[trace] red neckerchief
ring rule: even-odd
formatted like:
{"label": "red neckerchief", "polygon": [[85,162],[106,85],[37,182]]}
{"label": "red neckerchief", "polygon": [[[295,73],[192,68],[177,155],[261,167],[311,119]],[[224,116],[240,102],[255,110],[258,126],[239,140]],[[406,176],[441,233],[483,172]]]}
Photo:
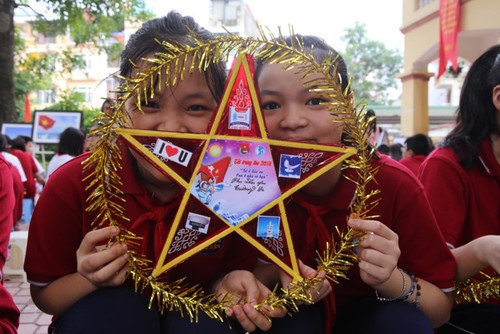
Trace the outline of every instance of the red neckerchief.
{"label": "red neckerchief", "polygon": [[[307,227],[305,237],[307,249],[314,249],[319,246],[318,252],[322,253],[325,249],[326,243],[332,244],[331,232],[327,227],[327,222],[324,221],[323,216],[329,212],[335,210],[348,210],[354,196],[356,185],[344,176],[348,175],[355,180],[356,176],[355,171],[351,169],[344,170],[338,182],[329,194],[320,198],[314,198],[299,192],[293,196],[293,201],[305,209],[308,213]],[[336,312],[335,289],[334,283],[331,283],[333,288],[331,293],[323,299],[325,310],[325,333],[331,333],[335,322]]]}
{"label": "red neckerchief", "polygon": [[[331,210],[331,207],[322,203],[318,205],[309,203],[306,199],[302,198],[303,199],[298,199],[297,203],[309,212],[309,217],[306,223],[307,225],[305,239],[307,243],[307,249],[313,249],[318,245],[326,245],[326,243],[332,244],[332,240],[330,234],[322,217],[322,215]],[[331,333],[335,322],[336,307],[334,287],[331,292],[331,293],[324,298],[323,301],[325,308],[325,333]],[[330,284],[334,285],[331,281]]]}
{"label": "red neckerchief", "polygon": [[[160,206],[155,205],[148,197],[147,195],[142,196],[138,196],[138,200],[148,211],[137,218],[130,228],[131,232],[135,229],[141,229],[139,226],[143,224],[148,224],[152,225],[149,233],[145,233],[142,237],[141,246],[141,254],[148,256],[152,250],[155,262],[159,258],[168,235],[171,224],[165,220],[167,216],[178,209],[178,202],[180,198],[180,193],[174,196],[168,203],[161,204]],[[151,239],[153,239],[153,244],[151,248]]]}

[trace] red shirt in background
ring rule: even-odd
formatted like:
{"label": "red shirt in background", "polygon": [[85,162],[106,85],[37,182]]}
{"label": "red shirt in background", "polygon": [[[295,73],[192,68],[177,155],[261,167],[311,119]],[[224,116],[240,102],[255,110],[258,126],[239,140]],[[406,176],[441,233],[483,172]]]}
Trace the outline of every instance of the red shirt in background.
{"label": "red shirt in background", "polygon": [[426,158],[426,156],[422,155],[413,155],[412,157],[404,158],[403,158],[398,162],[405,166],[413,172],[415,176],[418,176],[420,166],[422,163]]}
{"label": "red shirt in background", "polygon": [[24,182],[24,186],[25,190],[24,198],[34,198],[36,194],[36,187],[35,174],[39,171],[33,158],[30,154],[17,149],[11,149],[9,153],[15,155],[20,161],[24,171],[26,175],[27,180]]}

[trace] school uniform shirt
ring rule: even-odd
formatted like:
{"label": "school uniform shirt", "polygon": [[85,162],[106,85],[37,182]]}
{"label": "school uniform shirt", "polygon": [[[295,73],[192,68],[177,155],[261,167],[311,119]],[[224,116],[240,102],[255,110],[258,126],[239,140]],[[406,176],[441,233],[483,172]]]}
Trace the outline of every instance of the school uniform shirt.
{"label": "school uniform shirt", "polygon": [[17,334],[19,325],[20,312],[8,290],[2,284],[0,287],[0,333],[5,334]]}
{"label": "school uniform shirt", "polygon": [[8,247],[10,239],[10,234],[14,223],[13,216],[16,203],[15,202],[15,197],[11,167],[12,165],[5,160],[1,154],[0,156],[0,284],[3,284],[3,268],[7,259],[8,251]]}
{"label": "school uniform shirt", "polygon": [[403,165],[409,169],[413,172],[415,176],[418,176],[419,169],[423,161],[425,160],[426,156],[422,155],[416,155],[407,158],[403,158],[398,162]]}
{"label": "school uniform shirt", "polygon": [[47,169],[47,181],[51,174],[58,168],[62,165],[71,160],[75,157],[74,156],[67,154],[57,154],[53,156],[49,162]]}
{"label": "school uniform shirt", "polygon": [[[398,267],[434,284],[446,292],[453,291],[456,263],[439,230],[421,184],[412,173],[388,157],[382,155],[371,163],[377,169],[374,180],[367,185],[367,193],[377,189],[381,191],[372,198],[379,201],[368,214],[384,224],[398,234],[401,253],[398,263]],[[296,237],[297,252],[300,259],[310,266],[315,267],[316,250],[323,251],[327,242],[331,242],[332,234],[336,244],[340,241],[335,228],[337,225],[341,231],[347,231],[347,221],[350,214],[350,206],[355,199],[356,184],[345,177],[346,176],[356,179],[355,170],[346,169],[336,186],[329,195],[321,198],[313,198],[300,192],[293,196],[291,202],[287,207],[291,228]],[[341,279],[339,284],[333,286],[338,310],[359,297],[374,296],[374,290],[360,279],[358,266],[354,263],[347,273],[348,280]]]}
{"label": "school uniform shirt", "polygon": [[11,170],[11,165],[3,157],[0,153],[0,276],[0,333],[11,334],[17,333],[17,329],[19,322],[20,312],[8,290],[4,286],[3,269],[7,258],[9,241],[13,223],[13,212],[15,205],[15,200]]}
{"label": "school uniform shirt", "polygon": [[34,198],[36,194],[36,186],[35,175],[38,171],[36,164],[33,157],[29,154],[20,150],[16,149],[11,149],[10,153],[17,157],[20,161],[26,176],[26,180],[24,183],[25,193],[24,198]]}
{"label": "school uniform shirt", "polygon": [[23,211],[24,186],[23,182],[16,167],[11,164],[10,169],[13,180],[13,187],[15,199],[15,207],[13,213],[13,222],[14,224],[21,219]]}
{"label": "school uniform shirt", "polygon": [[[96,227],[92,225],[96,213],[90,214],[84,210],[88,207],[86,199],[92,189],[84,190],[94,179],[82,180],[89,171],[82,174],[82,163],[90,154],[86,153],[70,161],[56,170],[51,176],[38,201],[31,221],[24,269],[30,283],[41,286],[46,285],[58,278],[77,271],[76,251],[79,247],[84,235]],[[166,204],[157,204],[138,178],[135,168],[135,161],[123,144],[119,142],[122,152],[122,160],[117,173],[121,177],[124,202],[118,201],[124,208],[124,216],[131,220],[116,218],[120,225],[142,239],[141,243],[135,251],[139,254],[144,254],[155,263],[161,253],[171,223],[174,219],[180,203],[181,193]],[[213,281],[222,273],[226,273],[236,269],[251,270],[256,261],[257,255],[252,247],[235,233],[232,233],[176,266],[160,277],[170,282],[185,277],[188,284],[199,284],[208,292]],[[180,237],[177,233],[173,240],[192,237],[192,230],[185,230],[185,235]],[[186,250],[186,245],[178,242],[181,251]]]}
{"label": "school uniform shirt", "polygon": [[10,162],[18,171],[19,174],[22,182],[24,182],[27,180],[26,175],[19,159],[15,156],[8,152],[4,152],[1,152],[6,161]]}
{"label": "school uniform shirt", "polygon": [[[478,162],[473,168],[466,170],[458,163],[459,159],[452,148],[439,148],[426,159],[422,165],[419,176],[424,187],[445,240],[452,247],[459,247],[479,237],[486,235],[500,235],[500,167],[493,153],[493,147],[488,137],[481,142]],[[493,273],[491,268],[485,272]]]}

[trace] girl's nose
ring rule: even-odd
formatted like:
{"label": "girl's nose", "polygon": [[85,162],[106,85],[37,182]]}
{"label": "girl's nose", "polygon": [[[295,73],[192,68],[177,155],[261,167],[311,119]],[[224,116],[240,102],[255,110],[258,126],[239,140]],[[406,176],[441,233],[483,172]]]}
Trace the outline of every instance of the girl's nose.
{"label": "girl's nose", "polygon": [[302,106],[294,105],[290,105],[284,109],[283,116],[279,124],[282,128],[286,128],[293,129],[307,126],[309,121],[307,117],[307,113],[304,111]]}
{"label": "girl's nose", "polygon": [[157,131],[174,132],[180,132],[184,133],[189,132],[188,127],[188,125],[183,122],[182,118],[174,115],[169,114],[170,117],[165,117],[159,121],[158,125],[157,126]]}

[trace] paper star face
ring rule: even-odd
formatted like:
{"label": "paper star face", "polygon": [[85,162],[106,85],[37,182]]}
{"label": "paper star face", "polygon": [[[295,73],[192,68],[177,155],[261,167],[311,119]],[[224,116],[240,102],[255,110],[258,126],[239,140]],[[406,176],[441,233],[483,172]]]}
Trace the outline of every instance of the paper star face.
{"label": "paper star face", "polygon": [[[122,129],[115,130],[128,142],[130,148],[138,152],[153,165],[180,185],[184,192],[179,209],[172,224],[161,254],[153,271],[153,276],[157,277],[193,255],[212,245],[231,233],[237,233],[262,253],[262,257],[272,261],[296,280],[301,280],[293,242],[299,242],[301,236],[294,236],[289,227],[284,200],[298,190],[355,153],[355,148],[277,141],[268,138],[262,113],[253,81],[253,60],[244,54],[237,58],[229,75],[227,86],[221,103],[206,134],[193,134]],[[189,235],[188,239],[178,236]]]}

